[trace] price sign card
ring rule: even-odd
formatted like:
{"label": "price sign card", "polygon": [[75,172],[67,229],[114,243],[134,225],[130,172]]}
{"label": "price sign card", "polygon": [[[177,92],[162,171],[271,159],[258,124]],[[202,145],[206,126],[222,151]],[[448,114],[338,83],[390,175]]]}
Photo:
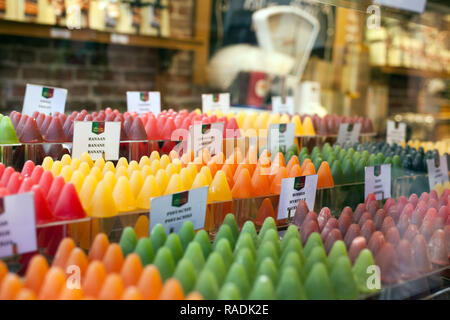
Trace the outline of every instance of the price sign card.
{"label": "price sign card", "polygon": [[205,113],[211,110],[220,110],[225,113],[230,111],[230,94],[228,93],[221,93],[219,94],[202,94],[202,107],[203,113]]}
{"label": "price sign card", "polygon": [[207,148],[212,156],[217,154],[223,151],[223,140],[224,122],[219,122],[211,124],[197,124],[190,126],[189,130],[188,145],[188,150],[193,150],[195,155],[200,151]]}
{"label": "price sign card", "polygon": [[342,123],[344,124],[340,124],[338,133],[337,144],[344,145],[342,144],[349,143],[353,144],[358,142],[359,137],[361,129],[361,123],[352,124]]}
{"label": "price sign card", "polygon": [[315,175],[301,176],[300,177],[288,178],[282,180],[281,190],[277,216],[277,220],[285,219],[293,216],[298,204],[302,200],[304,200],[311,211],[314,210],[318,178],[318,174]]}
{"label": "price sign card", "polygon": [[127,92],[127,110],[130,112],[136,112],[139,114],[150,112],[156,115],[161,112],[161,99],[160,92],[134,92],[129,91],[131,92]]}
{"label": "price sign card", "polygon": [[156,224],[162,224],[168,233],[177,232],[180,230],[185,221],[192,221],[195,230],[204,228],[205,222],[208,188],[207,186],[204,187],[183,192],[154,198],[151,199],[150,226],[150,232]]}
{"label": "price sign card", "polygon": [[65,105],[67,96],[67,89],[42,86],[38,85],[27,84],[26,89],[24,102],[23,106],[22,113],[30,116],[36,111],[49,115],[51,115],[57,112],[64,113],[65,109]]}
{"label": "price sign card", "polygon": [[439,157],[439,161],[438,162],[433,159],[427,159],[428,176],[429,182],[430,190],[433,189],[436,184],[440,184],[442,185],[447,182],[449,181],[448,172],[448,168],[447,159],[446,155],[444,155]]}
{"label": "price sign card", "polygon": [[386,199],[391,197],[391,164],[386,164],[382,165],[365,167],[365,200],[369,194],[374,193],[376,200]]}
{"label": "price sign card", "polygon": [[36,251],[37,249],[37,241],[35,221],[34,193],[25,193],[16,195],[6,196],[0,199],[0,258]]}
{"label": "price sign card", "polygon": [[119,158],[120,137],[121,131],[121,122],[86,122],[76,121],[74,124],[74,131],[73,144],[72,157],[76,158],[80,158],[82,153],[87,152],[94,161],[102,157],[106,160],[118,160]]}
{"label": "price sign card", "polygon": [[273,158],[279,151],[285,153],[288,148],[294,144],[295,134],[295,123],[289,123],[287,124],[270,124],[269,129],[267,141],[268,145],[268,149],[271,153]]}
{"label": "price sign card", "polygon": [[399,144],[405,141],[406,139],[406,123],[396,122],[388,119],[387,124],[386,132],[387,138],[386,136],[387,143],[391,144],[395,143]]}
{"label": "price sign card", "polygon": [[272,97],[272,111],[274,112],[281,113],[294,114],[294,97],[292,96],[283,97],[279,96],[276,96]]}

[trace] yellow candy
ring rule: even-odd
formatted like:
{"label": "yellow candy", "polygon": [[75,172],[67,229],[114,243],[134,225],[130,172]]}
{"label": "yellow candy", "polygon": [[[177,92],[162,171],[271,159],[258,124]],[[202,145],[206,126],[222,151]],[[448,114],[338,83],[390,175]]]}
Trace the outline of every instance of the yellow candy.
{"label": "yellow candy", "polygon": [[54,177],[55,177],[59,175],[61,171],[63,166],[61,162],[62,161],[55,161],[52,166],[51,171]]}
{"label": "yellow candy", "polygon": [[153,175],[153,172],[150,166],[146,165],[141,169],[141,173],[143,177],[144,181],[145,181],[145,180],[149,175]]}
{"label": "yellow candy", "polygon": [[170,159],[168,155],[163,155],[162,157],[161,155],[160,163],[162,168],[165,169],[170,162]]}
{"label": "yellow candy", "polygon": [[114,165],[111,161],[107,161],[104,166],[102,170],[103,177],[107,172],[111,171],[114,175],[116,172],[116,170]]}
{"label": "yellow candy", "polygon": [[84,162],[81,162],[78,168],[81,172],[83,172],[84,175],[87,176],[90,174],[90,170],[91,170],[88,164],[89,163]]}
{"label": "yellow candy", "polygon": [[99,181],[103,179],[103,177],[101,171],[98,167],[93,167],[90,172],[89,175],[94,176],[95,176],[96,180]]}
{"label": "yellow candy", "polygon": [[212,176],[211,172],[209,168],[210,167],[204,166],[203,166],[200,171],[201,174],[202,172],[207,179],[208,185],[210,185],[213,179]]}
{"label": "yellow candy", "polygon": [[191,173],[189,169],[187,168],[182,168],[180,172],[180,177],[183,182],[183,185],[187,188],[185,189],[190,189],[192,185],[193,181],[193,178]]}
{"label": "yellow candy", "polygon": [[171,163],[169,163],[166,168],[165,170],[167,174],[168,177],[170,178],[173,174],[178,173],[177,170],[176,166]]}
{"label": "yellow candy", "polygon": [[208,196],[208,202],[225,201],[231,201],[232,199],[232,194],[226,178],[225,172],[221,170],[218,170],[212,182],[209,187]]}
{"label": "yellow candy", "polygon": [[[83,207],[86,212],[87,215],[91,215],[91,202],[92,198],[97,186],[98,182],[94,176],[87,176],[84,181],[79,193],[79,197]],[[77,171],[80,172],[81,174],[81,171]]]}
{"label": "yellow candy", "polygon": [[163,193],[166,189],[169,181],[167,174],[164,169],[160,169],[157,173],[155,178],[159,186],[160,186],[160,189]]}
{"label": "yellow candy", "polygon": [[137,207],[141,209],[148,210],[150,209],[150,199],[153,197],[157,197],[161,196],[161,191],[159,187],[155,177],[153,175],[149,175],[145,180],[143,187],[142,187],[138,197],[137,198]]}
{"label": "yellow candy", "polygon": [[127,170],[128,166],[128,162],[126,158],[122,157],[121,157],[118,162],[116,166],[116,170],[117,169],[122,166],[124,166]]}
{"label": "yellow candy", "polygon": [[204,173],[200,172],[195,178],[192,185],[191,189],[194,189],[206,186],[209,186],[208,181]]}
{"label": "yellow candy", "polygon": [[115,175],[112,171],[107,171],[105,175],[103,176],[103,180],[101,181],[104,181],[113,189],[115,186],[117,182],[117,179]]}
{"label": "yellow candy", "polygon": [[71,164],[71,168],[72,166],[73,171],[76,171],[79,167],[81,163],[80,159],[74,158],[76,159],[72,159]]}
{"label": "yellow candy", "polygon": [[158,152],[157,151],[153,151],[150,156],[150,160],[149,158],[150,163],[153,163],[154,160],[158,160],[158,161],[160,160],[160,156]]}
{"label": "yellow candy", "polygon": [[315,132],[313,123],[311,118],[307,116],[304,120],[303,123],[304,134],[309,136],[311,135],[315,135]]}
{"label": "yellow candy", "polygon": [[60,173],[60,174],[64,179],[67,184],[70,181],[73,174],[73,171],[71,166],[69,165],[65,165],[62,169]]}
{"label": "yellow candy", "polygon": [[155,173],[159,171],[159,170],[163,168],[162,167],[160,163],[160,161],[155,159],[151,163],[151,169],[153,173]]}
{"label": "yellow candy", "polygon": [[292,117],[292,123],[296,124],[295,125],[295,135],[298,136],[304,135],[304,131],[300,116],[296,115]]}
{"label": "yellow candy", "polygon": [[47,156],[48,157],[45,157],[43,161],[42,166],[44,170],[49,171],[52,169],[54,161],[53,160],[51,157]]}
{"label": "yellow candy", "polygon": [[137,171],[141,171],[140,170],[139,164],[135,161],[133,161],[135,160],[131,161],[128,167],[128,176],[131,177],[132,173],[137,170]]}
{"label": "yellow candy", "polygon": [[99,158],[95,161],[94,167],[96,167],[100,169],[100,171],[103,171],[105,164],[105,160],[101,157]]}
{"label": "yellow candy", "polygon": [[172,194],[181,192],[186,190],[181,179],[179,175],[179,174],[174,173],[171,177],[167,187],[165,191],[164,195]]}
{"label": "yellow candy", "polygon": [[112,195],[112,191],[111,186],[107,185],[105,181],[101,181],[97,186],[91,200],[90,209],[90,215],[94,217],[110,217],[118,215],[118,210],[115,204],[114,199]]}
{"label": "yellow candy", "polygon": [[112,195],[116,205],[118,212],[127,212],[136,209],[136,201],[134,197],[133,192],[130,186],[129,181],[125,176],[121,176],[118,180],[114,188]]}
{"label": "yellow candy", "polygon": [[118,179],[122,176],[126,176],[124,177],[129,178],[128,171],[126,167],[125,166],[121,166],[116,168],[116,174],[115,174],[117,179]]}
{"label": "yellow candy", "polygon": [[61,159],[61,161],[63,165],[63,166],[70,165],[72,160],[69,154],[64,154]]}
{"label": "yellow candy", "polygon": [[134,228],[135,233],[138,239],[142,238],[150,236],[149,235],[149,220],[146,215],[140,215],[138,219]]}
{"label": "yellow candy", "polygon": [[132,174],[129,182],[135,198],[137,198],[144,183],[144,179],[141,172],[137,170],[132,173]]}
{"label": "yellow candy", "polygon": [[82,162],[86,162],[89,166],[89,168],[92,168],[94,164],[94,163],[91,157],[90,156],[87,152],[83,152],[80,158],[81,163]]}
{"label": "yellow candy", "polygon": [[77,193],[80,193],[82,187],[86,177],[84,175],[81,171],[77,170],[72,174],[70,181],[75,187]]}
{"label": "yellow candy", "polygon": [[144,156],[140,159],[139,166],[142,171],[142,168],[147,165],[150,166],[151,163],[149,157],[145,156]]}

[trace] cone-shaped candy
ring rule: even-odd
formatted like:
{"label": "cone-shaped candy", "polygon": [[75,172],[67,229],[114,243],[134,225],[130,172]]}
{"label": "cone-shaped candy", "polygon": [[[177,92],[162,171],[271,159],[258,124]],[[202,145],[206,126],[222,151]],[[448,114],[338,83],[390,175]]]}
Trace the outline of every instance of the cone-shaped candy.
{"label": "cone-shaped candy", "polygon": [[[24,283],[25,287],[30,289],[37,293],[39,292],[44,280],[45,276],[49,269],[48,263],[45,258],[41,255],[35,255],[31,260],[28,266],[26,274]],[[1,279],[0,282],[1,284]]]}
{"label": "cone-shaped candy", "polygon": [[249,293],[251,288],[245,268],[239,263],[234,262],[229,271],[225,280],[225,286],[227,283],[231,283],[237,286],[241,295],[244,299]]}
{"label": "cone-shaped candy", "polygon": [[209,256],[204,268],[204,270],[210,270],[214,275],[217,283],[219,287],[221,286],[225,279],[226,273],[227,271],[221,255],[216,252],[212,252]]}
{"label": "cone-shaped candy", "polygon": [[244,168],[240,172],[231,192],[232,192],[233,198],[244,199],[245,199],[253,197],[251,178],[248,170]]}
{"label": "cone-shaped candy", "polygon": [[179,174],[176,174],[176,173],[172,175],[166,188],[165,191],[164,195],[172,194],[181,192],[185,190],[186,190],[181,179],[179,175]]}
{"label": "cone-shaped candy", "polygon": [[337,299],[343,300],[347,300],[354,299],[358,296],[358,290],[352,272],[350,260],[345,256],[341,256],[336,262],[334,266],[331,271],[330,278],[334,291],[336,295]]}
{"label": "cone-shaped candy", "polygon": [[134,252],[139,256],[142,262],[142,265],[145,266],[149,264],[153,261],[154,257],[154,251],[150,239],[146,238],[141,238],[137,243],[136,247]]}
{"label": "cone-shaped candy", "polygon": [[268,277],[264,275],[260,275],[256,280],[250,293],[248,297],[249,300],[274,300],[276,299],[275,294],[275,292],[273,284],[269,277]]}
{"label": "cone-shaped candy", "polygon": [[64,238],[60,243],[59,245],[52,264],[52,267],[57,267],[64,268],[69,257],[73,249],[76,247],[74,241],[70,238]]}
{"label": "cone-shaped candy", "polygon": [[142,172],[135,170],[132,174],[129,183],[135,199],[138,197],[144,183],[144,179],[141,173]]}
{"label": "cone-shaped candy", "polygon": [[126,227],[123,231],[120,240],[119,244],[122,250],[124,256],[126,256],[134,251],[138,241],[135,233],[133,228],[131,227]]}
{"label": "cone-shaped candy", "polygon": [[242,296],[239,289],[235,284],[230,282],[231,283],[226,283],[221,289],[218,296],[218,300],[242,300]]}
{"label": "cone-shaped candy", "polygon": [[199,243],[192,241],[188,246],[186,250],[185,254],[183,258],[188,259],[193,265],[197,275],[198,274],[199,274],[203,268],[205,263],[204,255],[203,255],[201,247]]}
{"label": "cone-shaped candy", "polygon": [[161,277],[164,281],[168,279],[172,276],[175,269],[175,265],[171,251],[171,250],[165,247],[161,247],[157,252],[156,256],[154,260],[154,265],[157,267],[161,274]]}
{"label": "cone-shaped candy", "polygon": [[54,218],[52,212],[44,195],[40,186],[36,185],[32,187],[32,191],[34,194],[34,202],[35,210],[36,224],[38,225],[47,223],[53,220]]}
{"label": "cone-shaped candy", "polygon": [[159,272],[157,268],[153,265],[147,265],[142,272],[137,286],[142,295],[143,298],[147,300],[157,300],[162,290],[163,285],[161,277]]}
{"label": "cone-shaped candy", "polygon": [[234,247],[235,243],[235,242],[231,229],[228,225],[222,225],[219,229],[218,233],[216,235],[213,246],[214,248],[218,242],[222,239],[227,239],[232,247]]}
{"label": "cone-shaped candy", "polygon": [[186,250],[186,249],[189,244],[194,238],[195,236],[194,227],[191,221],[187,221],[183,223],[183,225],[178,234],[179,236],[183,251]]}
{"label": "cone-shaped candy", "polygon": [[[74,220],[84,218],[86,215],[81,203],[76,192],[75,186],[71,183],[67,183],[63,187],[54,211],[54,215],[57,219],[62,220]],[[70,206],[67,205],[70,203]]]}
{"label": "cone-shaped candy", "polygon": [[91,200],[90,212],[91,216],[98,217],[110,217],[118,215],[118,210],[112,195],[112,191],[109,185],[108,185],[102,180],[97,186]]}
{"label": "cone-shaped candy", "polygon": [[18,138],[12,122],[10,118],[7,116],[3,116],[0,120],[0,134],[1,132],[0,144],[19,144],[19,140]]}
{"label": "cone-shaped candy", "polygon": [[167,281],[164,285],[160,294],[159,299],[160,300],[184,300],[183,288],[178,280],[172,278]]}
{"label": "cone-shaped candy", "polygon": [[64,272],[60,268],[52,267],[47,273],[44,280],[39,293],[39,300],[54,300],[58,299],[61,291],[65,285],[66,281]]}
{"label": "cone-shaped candy", "polygon": [[399,244],[397,245],[396,250],[398,258],[398,264],[399,270],[401,274],[402,279],[408,280],[419,275],[415,267],[415,263],[414,261],[412,248],[410,242],[406,240],[400,240]]}
{"label": "cone-shaped candy", "polygon": [[183,288],[184,293],[187,294],[191,292],[193,290],[196,283],[196,273],[193,265],[190,260],[186,259],[182,259],[178,264],[173,276],[176,279],[180,282]]}
{"label": "cone-shaped candy", "polygon": [[272,217],[270,218],[276,219],[276,217],[272,204],[271,200],[269,198],[265,198],[262,203],[260,207],[257,215],[255,219],[255,224],[258,226],[262,226],[267,217]]}
{"label": "cone-shaped candy", "polygon": [[430,259],[433,264],[440,266],[448,266],[449,262],[446,246],[446,237],[445,232],[441,229],[437,229],[433,234],[428,244],[429,247]]}
{"label": "cone-shaped candy", "polygon": [[103,285],[98,297],[101,300],[120,300],[125,290],[123,282],[121,278],[118,274],[112,273],[114,274],[109,274],[106,278]]}
{"label": "cone-shaped candy", "polygon": [[176,265],[183,255],[183,251],[181,243],[178,235],[174,233],[171,233],[167,238],[166,243],[165,241],[164,247],[167,247],[171,251],[174,261],[175,265]]}
{"label": "cone-shaped candy", "polygon": [[145,237],[148,237],[149,233],[149,220],[147,216],[145,215],[141,215],[138,219],[134,228],[134,230],[138,239]]}
{"label": "cone-shaped candy", "polygon": [[102,261],[103,258],[109,246],[109,241],[107,237],[104,233],[99,233],[94,239],[94,240],[89,251],[88,258],[90,262],[97,260]]}
{"label": "cone-shaped candy", "polygon": [[91,203],[98,184],[97,179],[93,176],[87,176],[84,181],[79,193],[79,196],[83,207],[86,211],[88,215],[91,215],[92,211]]}
{"label": "cone-shaped candy", "polygon": [[209,237],[206,231],[204,230],[200,230],[196,235],[194,239],[194,241],[199,243],[202,249],[203,255],[206,259],[207,259],[209,255],[212,250],[211,241],[210,243]]}
{"label": "cone-shaped candy", "polygon": [[204,269],[200,274],[197,282],[195,287],[195,291],[199,292],[206,300],[212,300],[217,299],[217,297],[219,293],[219,287],[213,273],[208,269]]}
{"label": "cone-shaped candy", "polygon": [[229,187],[224,171],[220,170],[219,170],[214,177],[209,187],[208,196],[208,200],[211,202],[227,201],[231,201],[232,199],[232,194]]}
{"label": "cone-shaped candy", "polygon": [[0,300],[15,300],[19,293],[23,288],[23,285],[20,279],[16,274],[11,273],[6,275],[0,285]]}
{"label": "cone-shaped candy", "polygon": [[158,185],[158,183],[154,176],[151,175],[146,178],[143,186],[142,187],[138,197],[137,198],[137,204],[138,208],[148,210],[150,209],[150,200],[152,197],[156,197],[161,196],[161,191]]}
{"label": "cone-shaped candy", "polygon": [[108,273],[114,272],[119,273],[122,268],[124,260],[123,254],[121,249],[119,245],[114,243],[110,244],[102,260],[103,263]]}
{"label": "cone-shaped candy", "polygon": [[328,275],[326,267],[323,263],[318,263],[313,266],[311,271],[308,275],[305,284],[305,288],[306,294],[309,299],[318,300],[326,300],[335,299],[335,294]]}
{"label": "cone-shaped candy", "polygon": [[121,270],[121,276],[125,287],[138,285],[137,284],[139,280],[143,269],[141,261],[138,255],[134,253],[130,253],[125,260]]}
{"label": "cone-shaped candy", "polygon": [[166,233],[164,228],[161,224],[157,224],[152,230],[150,235],[150,239],[154,250],[156,252],[163,246],[166,241]]}

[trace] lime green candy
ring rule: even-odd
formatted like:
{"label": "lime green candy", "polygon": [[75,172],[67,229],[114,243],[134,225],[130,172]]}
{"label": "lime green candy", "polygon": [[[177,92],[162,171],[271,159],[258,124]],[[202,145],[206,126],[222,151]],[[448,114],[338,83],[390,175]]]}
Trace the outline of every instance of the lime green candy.
{"label": "lime green candy", "polygon": [[239,238],[243,236],[243,234],[244,234],[248,233],[251,237],[256,247],[258,237],[257,234],[254,223],[251,221],[246,221],[244,224],[238,239],[239,242]]}
{"label": "lime green candy", "polygon": [[239,236],[239,237],[235,247],[235,253],[244,248],[248,248],[251,252],[254,258],[256,258],[256,252],[255,245],[251,236],[249,233],[244,233]]}
{"label": "lime green candy", "polygon": [[10,118],[7,116],[2,116],[0,119],[0,144],[19,144],[19,140],[18,138],[12,122]]}
{"label": "lime green candy", "polygon": [[175,265],[183,256],[183,251],[181,243],[178,235],[174,233],[171,233],[167,238],[166,242],[165,242],[164,246],[170,249],[173,257],[174,259]]}
{"label": "lime green candy", "polygon": [[227,239],[221,239],[217,244],[215,247],[214,252],[216,252],[220,254],[223,260],[226,269],[228,270],[229,268],[233,262],[233,256],[229,242]]}
{"label": "lime green candy", "polygon": [[175,270],[173,277],[179,280],[183,288],[184,294],[186,295],[190,293],[194,288],[196,283],[196,273],[193,265],[190,260],[186,259],[181,259],[178,264]]}
{"label": "lime green candy", "polygon": [[308,299],[315,300],[330,300],[335,299],[333,288],[328,275],[326,266],[322,263],[316,263],[312,268],[311,272],[307,276],[304,287]]}
{"label": "lime green candy", "polygon": [[370,289],[368,286],[368,278],[374,274],[369,272],[368,267],[375,265],[373,257],[371,252],[367,249],[363,249],[360,253],[357,259],[354,264],[353,268],[353,272],[356,282],[359,291],[366,293],[372,293],[377,291],[377,289]]}
{"label": "lime green candy", "polygon": [[257,257],[256,264],[258,267],[264,259],[267,258],[271,258],[277,267],[279,263],[279,257],[274,245],[272,242],[264,242],[259,248],[257,253]]}
{"label": "lime green candy", "polygon": [[252,281],[253,278],[256,270],[255,271],[255,266],[254,259],[249,249],[247,248],[243,248],[236,254],[235,261],[236,262],[240,263],[245,269],[249,280]]}
{"label": "lime green candy", "polygon": [[143,265],[144,266],[145,266],[152,263],[154,258],[154,251],[151,242],[149,238],[141,238],[138,242],[137,244],[134,252],[139,255],[140,258]]}
{"label": "lime green candy", "polygon": [[228,240],[232,248],[235,244],[235,240],[234,238],[230,227],[228,226],[230,225],[222,224],[222,225],[219,229],[218,233],[216,235],[214,242],[213,248],[215,247],[218,242],[219,241],[224,238]]}
{"label": "lime green candy", "polygon": [[158,269],[161,275],[162,280],[165,281],[171,277],[172,276],[175,269],[175,266],[171,251],[167,247],[163,247],[159,249],[154,261],[154,264]]}
{"label": "lime green candy", "polygon": [[249,293],[251,288],[250,286],[250,282],[247,275],[245,268],[239,263],[235,262],[236,263],[233,263],[229,271],[225,280],[224,285],[228,283],[233,283],[239,290],[241,296],[245,299]]}
{"label": "lime green candy", "polygon": [[190,221],[184,221],[183,225],[178,234],[179,236],[183,251],[186,250],[186,249],[190,242],[194,239],[195,235],[194,224]]}
{"label": "lime green candy", "polygon": [[196,235],[194,239],[194,241],[200,244],[203,254],[203,255],[206,260],[212,250],[211,242],[207,233],[205,230],[200,230]]}
{"label": "lime green candy", "polygon": [[260,244],[262,245],[263,244],[266,242],[271,242],[274,246],[277,251],[277,255],[281,255],[281,249],[279,236],[277,231],[272,229],[266,232],[263,237]]}
{"label": "lime green candy", "polygon": [[333,179],[335,185],[340,185],[344,184],[345,179],[344,178],[343,172],[341,164],[339,160],[335,160],[332,164],[331,171]]}
{"label": "lime green candy", "polygon": [[283,262],[285,258],[290,252],[294,252],[298,254],[300,259],[302,263],[305,263],[306,259],[305,260],[304,250],[301,243],[299,239],[294,238],[290,240],[283,251],[281,258],[281,262]]}
{"label": "lime green candy", "polygon": [[290,225],[286,231],[283,238],[281,242],[281,250],[284,251],[290,240],[290,239],[295,238],[299,240],[300,240],[300,237],[298,229],[295,225]]}
{"label": "lime green candy", "polygon": [[204,269],[200,274],[194,290],[201,294],[204,299],[207,300],[213,300],[217,299],[219,292],[219,287],[213,274],[209,269]]}
{"label": "lime green candy", "polygon": [[309,274],[313,267],[316,263],[323,263],[326,267],[327,265],[327,258],[325,252],[325,251],[322,247],[318,246],[316,246],[311,252],[305,263],[305,274]]}
{"label": "lime green candy", "polygon": [[162,224],[157,224],[152,230],[150,235],[150,239],[154,250],[156,252],[158,252],[159,248],[163,246],[167,238],[166,233],[164,228]]}
{"label": "lime green candy", "polygon": [[298,275],[297,271],[292,267],[290,266],[282,271],[280,279],[278,284],[276,288],[276,295],[277,299],[282,300],[306,300],[306,294]]}
{"label": "lime green candy", "polygon": [[269,218],[266,218],[262,226],[258,235],[258,244],[260,244],[265,234],[268,230],[273,230],[277,231],[277,229],[275,221],[272,217],[267,217]]}
{"label": "lime green candy", "polygon": [[222,285],[223,281],[225,280],[226,272],[226,268],[222,258],[220,254],[216,252],[212,252],[208,258],[208,259],[205,265],[204,269],[209,269],[214,275],[216,279],[216,281],[219,286]]}
{"label": "lime green candy", "polygon": [[354,278],[351,267],[351,262],[347,256],[341,256],[335,263],[333,267],[330,275],[330,279],[334,289],[337,299],[346,300],[353,299],[357,298],[358,294],[358,290]]}
{"label": "lime green candy", "polygon": [[234,238],[234,241],[236,241],[239,235],[239,229],[234,215],[230,213],[225,216],[223,223],[224,225],[228,225],[230,228]]}
{"label": "lime green candy", "polygon": [[191,242],[188,246],[186,251],[183,257],[183,259],[188,259],[193,265],[197,275],[198,274],[199,274],[203,268],[205,263],[205,261],[200,244],[196,242]]}
{"label": "lime green candy", "polygon": [[257,271],[256,276],[257,278],[262,275],[264,275],[268,276],[271,280],[272,284],[275,285],[278,283],[278,277],[277,268],[274,262],[271,258],[267,257],[263,259],[263,260],[260,264]]}
{"label": "lime green candy", "polygon": [[264,275],[262,275],[257,278],[249,295],[248,300],[275,300],[276,298],[274,290],[274,287],[270,278]]}
{"label": "lime green candy", "polygon": [[328,255],[327,259],[328,267],[333,270],[333,267],[339,258],[343,256],[347,256],[347,251],[345,243],[341,240],[337,240],[333,245]]}
{"label": "lime green candy", "polygon": [[313,232],[309,237],[306,243],[303,251],[305,256],[306,257],[310,256],[309,255],[316,246],[318,246],[324,248],[324,247],[320,234],[316,232]]}
{"label": "lime green candy", "polygon": [[235,284],[230,282],[225,284],[220,291],[218,296],[218,300],[242,300],[242,296],[239,289]]}
{"label": "lime green candy", "polygon": [[284,270],[288,269],[286,268],[292,267],[297,273],[299,277],[299,278],[302,282],[304,281],[306,277],[304,271],[304,267],[298,253],[294,252],[289,252],[286,256],[281,265],[281,273],[283,274]]}
{"label": "lime green candy", "polygon": [[131,227],[126,227],[123,231],[120,239],[119,244],[122,250],[124,256],[126,256],[134,251],[138,241],[134,229]]}
{"label": "lime green candy", "polygon": [[346,184],[355,182],[355,176],[356,174],[353,162],[351,159],[347,158],[345,158],[343,162],[342,169],[344,179],[344,183]]}

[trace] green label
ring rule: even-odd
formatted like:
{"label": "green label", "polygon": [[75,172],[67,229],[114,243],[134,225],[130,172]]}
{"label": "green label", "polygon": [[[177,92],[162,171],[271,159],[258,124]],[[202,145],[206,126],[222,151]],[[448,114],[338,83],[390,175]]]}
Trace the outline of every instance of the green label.
{"label": "green label", "polygon": [[184,191],[186,192],[176,193],[178,194],[173,194],[172,201],[172,206],[175,207],[180,207],[184,205],[188,202],[189,195],[189,191]]}
{"label": "green label", "polygon": [[44,87],[42,92],[42,96],[47,99],[49,99],[53,97],[54,93],[54,89],[52,88],[48,88]]}
{"label": "green label", "polygon": [[204,134],[210,130],[211,128],[211,124],[203,124],[202,127],[202,134]]}
{"label": "green label", "polygon": [[105,122],[92,122],[92,133],[97,134],[95,135],[99,135],[103,133],[104,133],[105,129]]}
{"label": "green label", "polygon": [[306,177],[304,176],[299,176],[301,177],[296,177],[294,183],[294,188],[297,192],[298,191],[304,188],[305,184]]}
{"label": "green label", "polygon": [[282,133],[286,132],[287,126],[286,124],[280,124],[279,127],[279,132]]}
{"label": "green label", "polygon": [[144,102],[145,102],[149,101],[149,92],[141,92],[140,95],[140,100]]}

